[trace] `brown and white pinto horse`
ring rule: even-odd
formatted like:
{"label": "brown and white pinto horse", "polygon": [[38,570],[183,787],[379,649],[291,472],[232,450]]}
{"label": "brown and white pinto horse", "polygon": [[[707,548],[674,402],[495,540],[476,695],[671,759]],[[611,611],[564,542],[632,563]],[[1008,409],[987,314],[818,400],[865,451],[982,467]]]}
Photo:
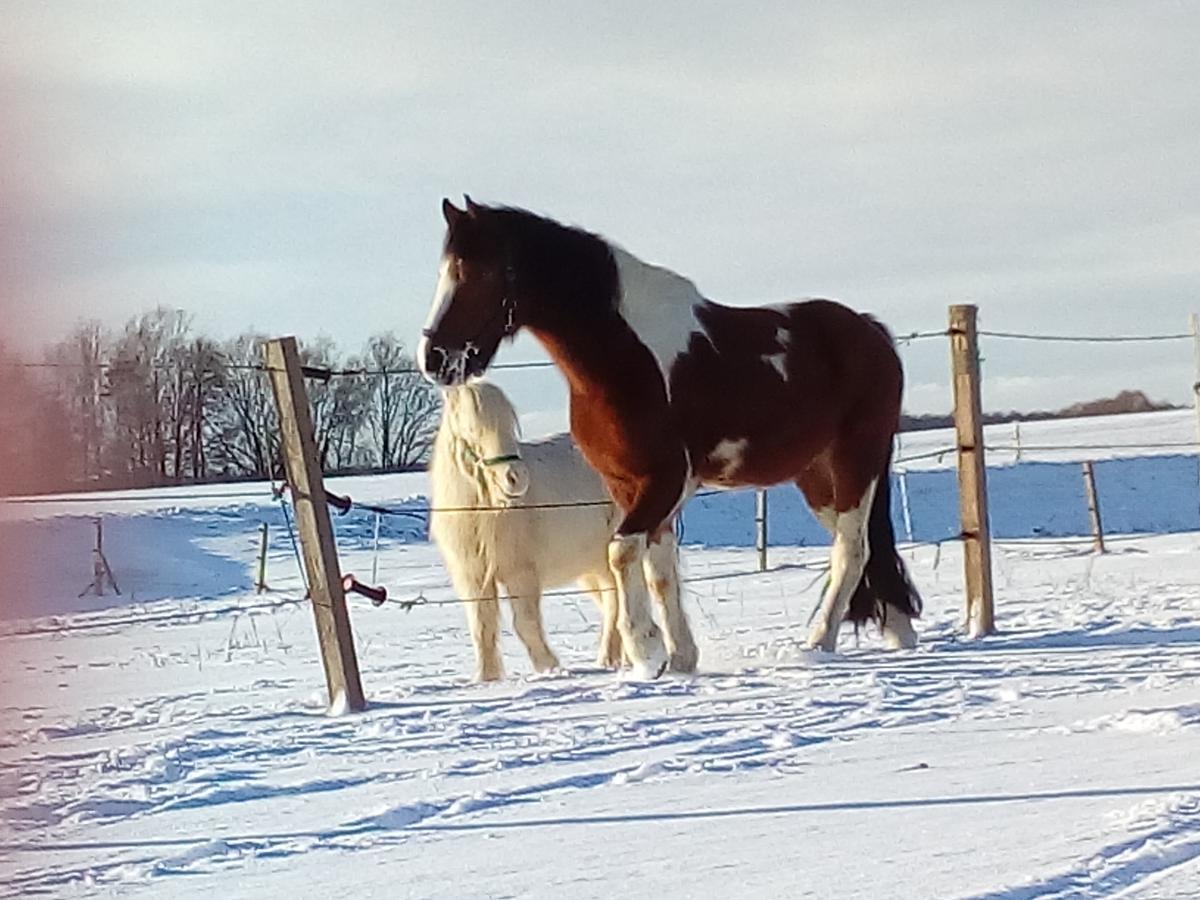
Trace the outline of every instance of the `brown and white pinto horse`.
{"label": "brown and white pinto horse", "polygon": [[815,300],[768,307],[730,308],[705,299],[689,279],[643,262],[598,236],[516,208],[480,206],[467,198],[465,211],[443,200],[447,232],[438,285],[417,359],[428,378],[447,386],[484,373],[502,340],[525,327],[542,343],[569,383],[571,431],[589,463],[599,472],[624,515],[608,553],[619,588],[619,626],[627,655],[642,672],[657,676],[669,662],[676,671],[693,671],[698,654],[676,596],[664,603],[666,644],[650,613],[643,559],[652,573],[659,538],[687,498],[700,484],[719,487],[764,486],[790,480],[798,484],[814,513],[833,535],[829,581],[809,636],[810,646],[833,651],[841,620],[880,622],[889,647],[912,647],[917,639],[911,624],[922,604],[896,551],[890,515],[889,466],[901,403],[902,369],[890,335],[878,321],[831,301]]}

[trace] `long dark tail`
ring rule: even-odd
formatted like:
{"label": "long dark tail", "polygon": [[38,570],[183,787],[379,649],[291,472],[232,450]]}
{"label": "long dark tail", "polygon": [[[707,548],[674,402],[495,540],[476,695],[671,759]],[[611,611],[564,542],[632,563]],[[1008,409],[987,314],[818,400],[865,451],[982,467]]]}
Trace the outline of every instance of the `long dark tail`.
{"label": "long dark tail", "polygon": [[846,618],[857,626],[871,619],[882,625],[886,619],[886,612],[889,605],[913,617],[919,616],[922,609],[921,597],[910,579],[906,568],[896,549],[890,509],[891,491],[891,450],[879,479],[869,515],[868,528],[869,557],[862,578],[851,598]]}

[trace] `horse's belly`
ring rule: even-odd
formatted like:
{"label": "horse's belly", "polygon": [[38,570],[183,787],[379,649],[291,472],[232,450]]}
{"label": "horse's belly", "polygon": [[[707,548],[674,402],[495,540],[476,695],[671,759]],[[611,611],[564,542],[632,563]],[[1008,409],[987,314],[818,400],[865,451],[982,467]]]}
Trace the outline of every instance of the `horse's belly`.
{"label": "horse's belly", "polygon": [[710,487],[730,489],[753,486],[766,486],[793,480],[825,450],[824,443],[793,436],[784,436],[777,433],[755,437],[725,438],[707,447],[693,449],[693,473],[702,484]]}

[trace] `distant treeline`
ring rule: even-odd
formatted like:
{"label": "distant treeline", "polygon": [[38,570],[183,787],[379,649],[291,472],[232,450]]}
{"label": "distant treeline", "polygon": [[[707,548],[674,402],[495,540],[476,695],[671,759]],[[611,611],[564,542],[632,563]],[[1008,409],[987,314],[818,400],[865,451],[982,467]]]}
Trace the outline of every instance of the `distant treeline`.
{"label": "distant treeline", "polygon": [[[115,488],[280,477],[277,413],[268,379],[253,367],[261,363],[263,335],[249,332],[222,343],[197,332],[184,312],[160,308],[131,319],[120,330],[108,331],[97,322],[80,323],[67,338],[49,348],[37,366],[27,366],[0,346],[0,495],[78,488]],[[358,353],[344,355],[328,337],[301,343],[304,364],[339,370],[367,369],[369,373],[308,382],[318,448],[327,472],[408,470],[426,464],[440,414],[440,394],[414,371],[414,360],[391,332],[371,336]]]}
{"label": "distant treeline", "polygon": [[[267,378],[253,367],[261,363],[263,335],[249,332],[223,342],[196,332],[189,316],[181,311],[159,308],[128,320],[124,327],[111,332],[96,322],[81,323],[32,367],[0,345],[0,495],[97,488],[140,487],[281,477],[276,407]],[[415,372],[414,360],[393,333],[373,335],[357,353],[344,354],[329,338],[319,337],[300,345],[304,364],[344,371],[367,370],[368,374],[346,375],[308,383],[319,452],[327,472],[340,474],[412,470],[426,465],[440,414],[440,394]],[[986,414],[987,423],[1140,412],[1173,408],[1150,400],[1141,391],[1124,391],[1113,398],[1077,404],[1052,412]],[[953,426],[950,415],[903,416],[901,429],[911,431]]]}
{"label": "distant treeline", "polygon": [[[1056,411],[1008,412],[984,413],[983,418],[985,424],[993,424],[1020,421],[1035,421],[1065,418],[1074,418],[1167,410],[1178,408],[1174,404],[1153,402],[1141,391],[1124,390],[1114,397],[1073,404]],[[902,415],[901,420],[901,431],[919,431],[951,427],[955,424],[952,415]]]}

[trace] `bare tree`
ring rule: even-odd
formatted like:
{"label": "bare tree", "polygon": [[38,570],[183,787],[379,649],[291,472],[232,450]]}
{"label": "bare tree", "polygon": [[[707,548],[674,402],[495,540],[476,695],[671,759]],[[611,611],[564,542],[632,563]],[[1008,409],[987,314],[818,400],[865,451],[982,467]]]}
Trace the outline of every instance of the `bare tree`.
{"label": "bare tree", "polygon": [[178,361],[183,389],[176,443],[177,472],[181,461],[189,464],[191,479],[199,481],[208,476],[208,446],[216,437],[219,418],[216,414],[223,399],[223,392],[227,376],[225,361],[218,345],[209,338],[197,337],[181,350]]}
{"label": "bare tree", "polygon": [[72,437],[73,451],[69,466],[69,477],[74,481],[97,481],[105,475],[103,463],[108,435],[109,418],[105,401],[105,365],[109,342],[100,323],[94,320],[78,323],[68,336],[48,349],[44,359],[52,365],[54,395],[66,415]]}
{"label": "bare tree", "polygon": [[262,362],[262,346],[266,336],[254,333],[245,333],[223,344],[222,354],[226,368],[222,385],[221,399],[212,421],[208,463],[211,468],[226,474],[246,474],[265,479],[275,477],[279,456],[278,417],[270,386],[263,373],[255,368]]}
{"label": "bare tree", "polygon": [[[46,360],[54,364],[41,384],[27,377],[22,391],[43,390],[51,399],[62,433],[54,442],[64,468],[57,481],[148,484],[236,476],[271,478],[280,471],[277,411],[269,382],[261,371],[263,335],[248,333],[221,344],[192,332],[190,317],[181,311],[159,308],[130,319],[121,331],[110,337],[97,322],[80,323],[67,337],[47,351]],[[401,342],[391,332],[371,337],[361,357],[343,358],[333,341],[323,336],[301,345],[302,360],[309,365],[342,370],[335,379],[308,382],[316,438],[323,465],[331,472],[375,465],[387,469],[415,467],[426,462],[437,426],[441,397],[419,374]],[[40,435],[52,430],[47,426],[33,430]]]}
{"label": "bare tree", "polygon": [[14,364],[17,358],[0,345],[0,361],[5,375],[0,380],[0,495],[63,489],[71,482],[77,463],[77,448],[69,421],[69,414],[52,384],[46,383],[33,371]]}
{"label": "bare tree", "polygon": [[379,465],[386,469],[414,467],[426,463],[437,430],[440,401],[438,393],[419,373],[413,359],[406,351],[401,341],[391,331],[370,337],[363,354],[363,365],[371,371],[373,390],[366,421],[377,452]]}
{"label": "bare tree", "polygon": [[109,391],[112,397],[115,423],[112,469],[128,474],[135,482],[148,483],[161,481],[169,475],[168,458],[179,450],[173,445],[172,423],[178,420],[180,409],[179,385],[172,362],[189,331],[189,317],[181,311],[160,307],[129,321],[115,345],[108,371]]}

